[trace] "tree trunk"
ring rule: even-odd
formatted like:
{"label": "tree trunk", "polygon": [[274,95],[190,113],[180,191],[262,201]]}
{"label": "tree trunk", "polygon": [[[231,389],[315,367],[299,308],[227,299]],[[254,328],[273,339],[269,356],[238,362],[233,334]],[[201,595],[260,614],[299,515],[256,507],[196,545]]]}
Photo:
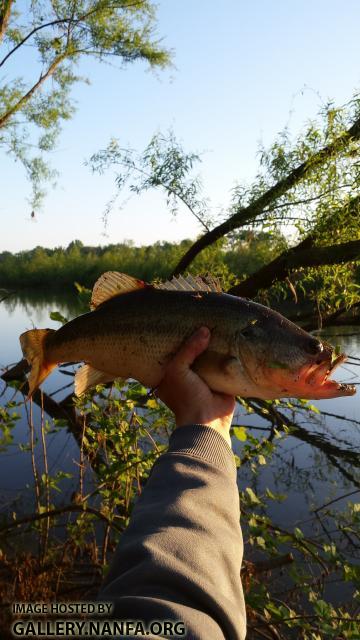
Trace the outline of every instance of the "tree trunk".
{"label": "tree trunk", "polygon": [[11,13],[11,8],[14,0],[1,0],[0,17],[0,44],[3,39],[8,25]]}

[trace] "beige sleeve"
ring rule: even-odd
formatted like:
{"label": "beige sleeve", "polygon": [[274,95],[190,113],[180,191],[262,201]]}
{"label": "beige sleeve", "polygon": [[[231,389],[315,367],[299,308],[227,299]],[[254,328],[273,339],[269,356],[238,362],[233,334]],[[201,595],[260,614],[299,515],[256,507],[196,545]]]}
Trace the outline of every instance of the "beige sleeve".
{"label": "beige sleeve", "polygon": [[186,638],[202,640],[244,640],[246,633],[246,615],[240,573],[243,551],[243,543],[240,525],[239,496],[236,481],[236,469],[231,449],[219,433],[207,426],[192,425],[176,429],[171,438],[168,452],[162,455],[154,466],[145,488],[134,509],[130,523],[122,537],[105,583],[99,595],[100,600],[114,602],[114,617],[122,619],[139,619],[146,623],[153,620],[175,620],[183,622],[187,630]]}

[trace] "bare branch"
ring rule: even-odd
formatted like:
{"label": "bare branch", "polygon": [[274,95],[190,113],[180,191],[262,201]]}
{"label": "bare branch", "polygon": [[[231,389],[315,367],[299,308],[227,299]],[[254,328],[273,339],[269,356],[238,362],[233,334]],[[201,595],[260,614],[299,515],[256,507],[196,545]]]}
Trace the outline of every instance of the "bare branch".
{"label": "bare branch", "polygon": [[70,512],[89,513],[104,521],[107,524],[121,532],[123,529],[119,527],[112,521],[107,518],[101,511],[85,505],[83,506],[76,504],[72,504],[67,506],[39,513],[29,515],[10,523],[0,526],[0,533],[4,532],[22,525],[29,524],[45,518],[51,518]]}

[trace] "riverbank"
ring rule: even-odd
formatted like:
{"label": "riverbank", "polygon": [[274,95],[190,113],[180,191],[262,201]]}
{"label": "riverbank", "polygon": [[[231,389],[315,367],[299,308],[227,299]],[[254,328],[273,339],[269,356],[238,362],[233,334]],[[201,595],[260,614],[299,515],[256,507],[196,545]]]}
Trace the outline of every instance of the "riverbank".
{"label": "riverbank", "polygon": [[[167,279],[179,260],[193,243],[187,239],[177,243],[161,242],[146,246],[136,246],[130,242],[100,246],[85,246],[77,239],[64,248],[60,247],[53,249],[37,247],[29,251],[24,251],[14,254],[5,251],[0,254],[0,288],[27,288],[25,287],[59,289],[68,285],[72,286],[75,281],[80,283],[84,286],[91,287],[98,277],[106,271],[115,270],[124,272],[147,281]],[[194,262],[192,269],[199,273],[210,273],[214,276],[220,276],[231,283],[238,278],[242,278],[261,267],[275,256],[278,250],[277,245],[265,233],[253,234],[243,233],[229,245],[221,242],[203,252]]]}

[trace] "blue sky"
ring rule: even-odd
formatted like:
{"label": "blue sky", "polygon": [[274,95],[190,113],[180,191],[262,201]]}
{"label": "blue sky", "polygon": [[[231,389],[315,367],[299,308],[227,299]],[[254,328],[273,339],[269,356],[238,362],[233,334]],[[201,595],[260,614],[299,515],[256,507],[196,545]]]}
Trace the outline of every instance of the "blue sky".
{"label": "blue sky", "polygon": [[[200,169],[206,193],[214,207],[226,207],[231,189],[237,181],[249,181],[256,171],[258,142],[270,144],[277,133],[287,124],[294,133],[320,109],[322,100],[332,99],[338,104],[346,102],[360,85],[360,40],[358,32],[360,21],[360,3],[356,0],[303,0],[299,2],[268,0],[161,0],[158,4],[158,31],[167,47],[174,49],[175,68],[154,74],[146,71],[145,65],[137,64],[121,70],[89,61],[81,65],[80,72],[91,78],[91,85],[78,85],[73,94],[77,104],[77,114],[64,127],[56,151],[51,154],[51,163],[60,173],[57,189],[50,189],[41,211],[36,212],[36,222],[31,221],[28,201],[30,190],[20,166],[1,152],[0,250],[18,251],[40,245],[52,247],[67,244],[76,237],[86,244],[103,244],[131,239],[137,244],[147,244],[159,240],[176,240],[197,235],[201,229],[185,211],[174,220],[167,214],[163,197],[158,194],[134,197],[120,210],[112,213],[105,237],[102,216],[106,202],[114,193],[113,175],[94,176],[84,162],[93,153],[106,146],[111,137],[118,137],[121,143],[142,150],[154,132],[172,128],[187,150],[205,151]],[[17,73],[22,73],[19,59]]]}

